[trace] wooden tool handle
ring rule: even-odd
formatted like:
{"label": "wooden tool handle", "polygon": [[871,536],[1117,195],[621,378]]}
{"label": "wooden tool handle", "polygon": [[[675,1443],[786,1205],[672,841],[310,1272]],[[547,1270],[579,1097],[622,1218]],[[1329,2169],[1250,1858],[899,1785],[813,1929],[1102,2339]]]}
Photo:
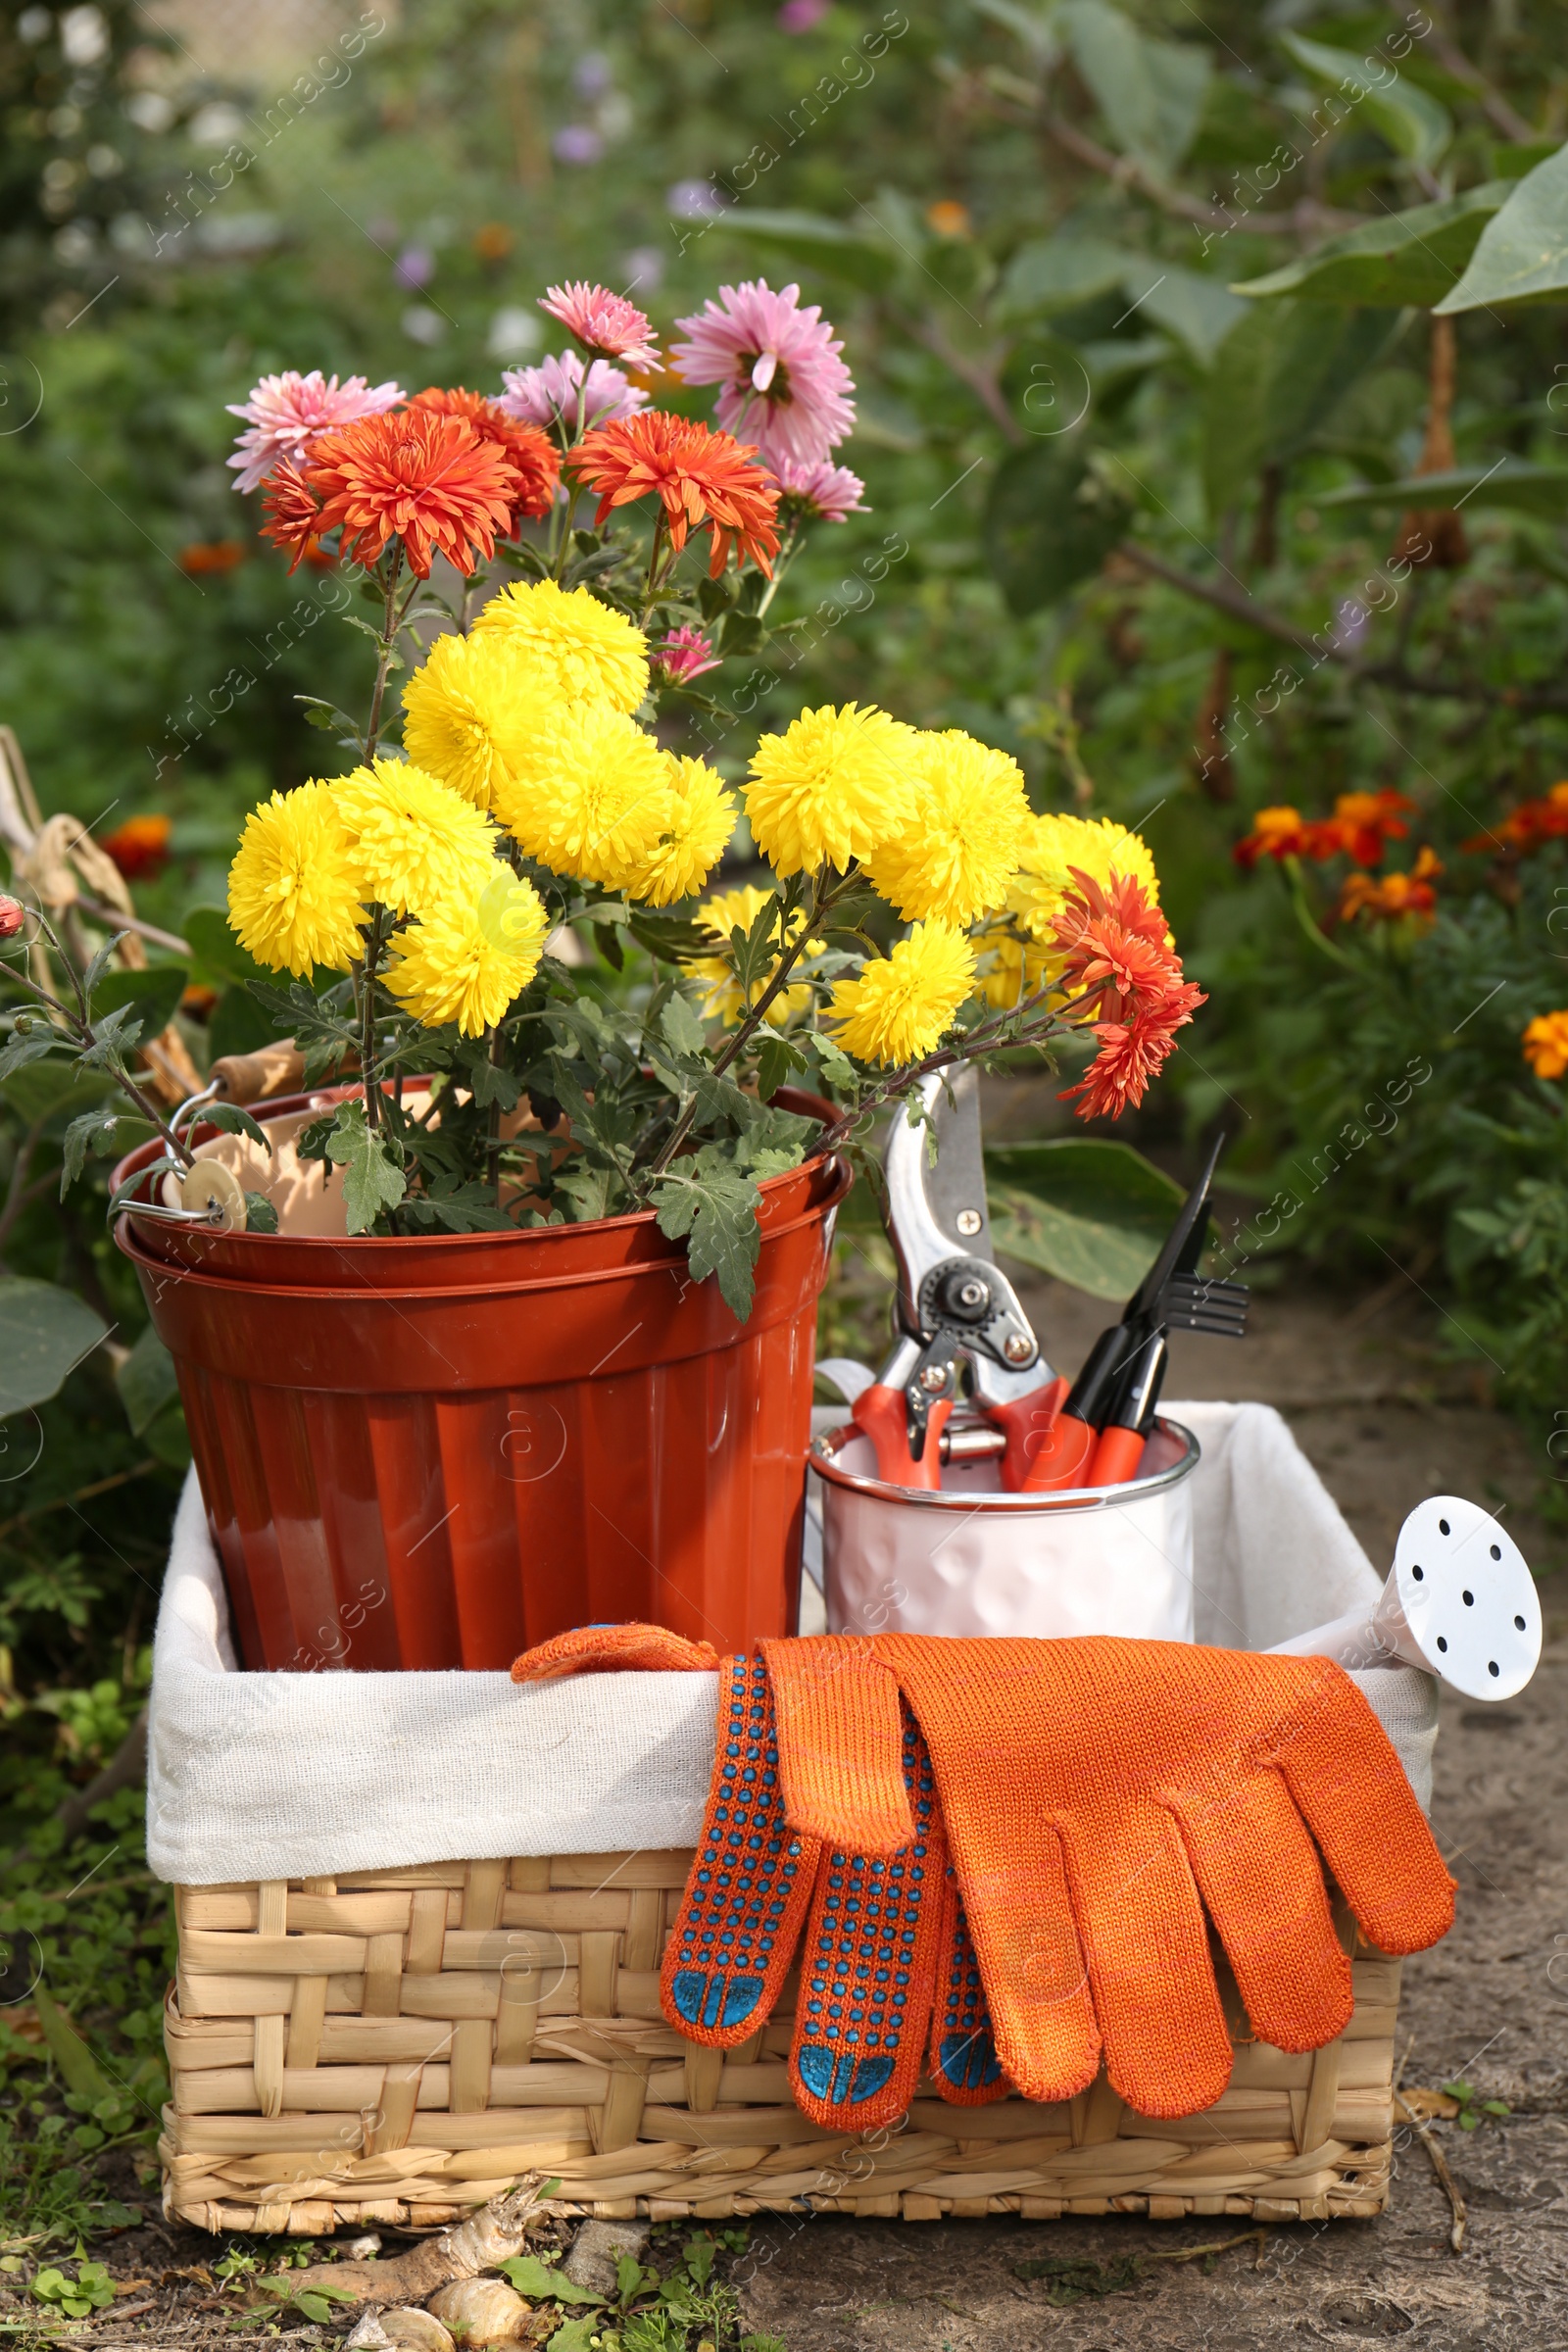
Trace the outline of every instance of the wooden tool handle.
{"label": "wooden tool handle", "polygon": [[219,1099],[241,1104],[299,1091],[304,1081],[304,1056],[291,1041],[286,1040],[251,1053],[221,1056],[212,1064],[209,1075],[218,1085]]}

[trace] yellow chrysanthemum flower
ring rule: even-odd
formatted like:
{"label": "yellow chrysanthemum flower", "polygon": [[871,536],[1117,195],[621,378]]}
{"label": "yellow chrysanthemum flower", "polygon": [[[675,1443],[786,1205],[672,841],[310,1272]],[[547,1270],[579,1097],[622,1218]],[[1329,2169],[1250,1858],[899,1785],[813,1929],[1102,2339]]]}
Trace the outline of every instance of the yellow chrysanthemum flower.
{"label": "yellow chrysanthemum flower", "polygon": [[496,786],[496,812],[526,853],[554,870],[615,888],[623,888],[657,849],[671,807],[666,756],[652,737],[612,705],[600,703],[560,707],[530,748],[526,778],[516,777]]}
{"label": "yellow chrysanthemum flower", "polygon": [[473,622],[473,633],[481,642],[494,635],[525,656],[542,685],[565,699],[604,701],[625,714],[634,710],[648,692],[649,668],[645,636],[632,622],[610,609],[581,587],[564,592],[554,581],[514,582],[483,607]]}
{"label": "yellow chrysanthemum flower", "polygon": [[875,708],[828,707],[802,713],[782,735],[763,735],[752,761],[752,781],[745,789],[745,805],[756,844],[782,877],[829,862],[843,871],[852,858],[866,858],[909,824],[915,799],[917,732]]}
{"label": "yellow chrysanthemum flower", "polygon": [[[720,956],[697,958],[685,967],[690,975],[706,983],[708,992],[700,1009],[706,1019],[721,1019],[725,1026],[737,1026],[745,1011],[757,1002],[777,964],[777,958],[748,992],[743,992],[728,961]],[[696,919],[727,941],[736,926],[748,933],[761,906],[778,894],[751,885],[716,894],[702,904]],[[809,1012],[814,995],[809,985],[790,983],[771,1001],[763,1016],[768,1025],[781,1028]],[[807,918],[804,909],[792,917],[791,938],[798,938]],[[826,943],[818,939],[807,942],[807,955],[821,954]]]}
{"label": "yellow chrysanthemum flower", "polygon": [[365,911],[350,844],[327,783],[312,780],[290,793],[277,793],[249,814],[228,877],[228,922],[247,953],[269,968],[307,977],[315,964],[343,971],[363,954],[359,923]]}
{"label": "yellow chrysanthemum flower", "polygon": [[458,793],[409,762],[377,758],[372,767],[359,767],[333,785],[332,796],[350,841],[350,856],[363,892],[400,915],[432,913],[451,902],[474,900],[490,878],[498,836],[484,814]]}
{"label": "yellow chrysanthemum flower", "polygon": [[625,886],[629,897],[656,906],[666,906],[699,890],[733,835],[737,812],[735,803],[715,771],[701,760],[666,754],[669,798],[659,843],[629,873]]}
{"label": "yellow chrysanthemum flower", "polygon": [[989,1004],[1004,1009],[1043,987],[1059,959],[1044,944],[1050,939],[1069,894],[1074,891],[1073,868],[1105,887],[1116,872],[1142,883],[1151,904],[1158,905],[1158,881],[1152,856],[1141,836],[1111,819],[1089,819],[1059,812],[1029,819],[1019,847],[1019,870],[1004,904],[1014,934],[996,935],[984,943],[990,951],[981,983]]}
{"label": "yellow chrysanthemum flower", "polygon": [[562,699],[504,631],[481,638],[447,634],[436,639],[423,665],[408,682],[403,691],[403,740],[411,761],[485,811],[493,808],[496,789],[526,771],[529,745]]}
{"label": "yellow chrysanthemum flower", "polygon": [[1022,773],[1011,757],[956,729],[916,737],[916,804],[907,826],[876,851],[867,867],[873,884],[906,919],[932,918],[960,927],[1002,906],[1018,869],[1018,851],[1031,817]]}
{"label": "yellow chrysanthemum flower", "polygon": [[502,866],[474,902],[453,903],[421,917],[398,937],[384,977],[388,988],[415,1017],[432,1027],[455,1022],[464,1036],[476,1037],[501,1018],[537,970],[549,925],[545,906],[531,884]]}
{"label": "yellow chrysanthemum flower", "polygon": [[975,955],[966,936],[943,923],[916,924],[907,937],[895,945],[888,957],[869,960],[858,976],[835,985],[830,1011],[839,1024],[836,1040],[843,1050],[860,1060],[895,1065],[916,1059],[935,1047],[975,986]]}

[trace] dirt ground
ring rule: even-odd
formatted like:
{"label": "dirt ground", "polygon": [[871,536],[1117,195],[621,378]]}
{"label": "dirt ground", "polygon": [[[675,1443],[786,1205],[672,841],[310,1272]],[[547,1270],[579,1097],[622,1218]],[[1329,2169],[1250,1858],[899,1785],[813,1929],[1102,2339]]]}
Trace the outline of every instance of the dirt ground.
{"label": "dirt ground", "polygon": [[[1246,2222],[960,2221],[927,2226],[792,2216],[757,2225],[742,2269],[747,2321],[800,2352],[1252,2352],[1279,2340],[1345,2346],[1396,2337],[1456,2352],[1568,2352],[1568,1575],[1545,1586],[1549,1649],[1534,1685],[1517,1699],[1492,1709],[1446,1699],[1437,1762],[1436,1829],[1461,1889],[1456,1930],[1440,1949],[1407,1963],[1399,2043],[1407,2086],[1435,2086],[1459,2076],[1512,2112],[1466,2134],[1450,2122],[1432,2127],[1469,2209],[1468,2239],[1457,2257],[1448,2248],[1449,2209],[1421,2143],[1401,2134],[1392,2212],[1374,2223],[1280,2226],[1204,2263],[1155,2262],[1120,2290],[1130,2256],[1197,2248],[1244,2233]],[[1563,1558],[1568,1546],[1533,1509],[1541,1469],[1517,1428],[1480,1402],[1466,1376],[1442,1362],[1435,1312],[1402,1282],[1355,1300],[1308,1289],[1258,1298],[1246,1344],[1178,1338],[1169,1396],[1259,1396],[1280,1406],[1380,1569],[1405,1511],[1430,1492],[1458,1492],[1500,1510],[1536,1565]],[[210,2289],[190,2274],[223,2250],[199,2232],[147,2228],[99,2250],[117,2276],[150,2283],[72,2340],[195,2348],[234,2340]],[[1097,1301],[1045,1283],[1027,1291],[1027,1304],[1051,1357],[1072,1367],[1106,1317]],[[1040,2256],[1085,2258],[1079,2300],[1051,2302],[1052,2283],[1018,2278],[1016,2267]]]}

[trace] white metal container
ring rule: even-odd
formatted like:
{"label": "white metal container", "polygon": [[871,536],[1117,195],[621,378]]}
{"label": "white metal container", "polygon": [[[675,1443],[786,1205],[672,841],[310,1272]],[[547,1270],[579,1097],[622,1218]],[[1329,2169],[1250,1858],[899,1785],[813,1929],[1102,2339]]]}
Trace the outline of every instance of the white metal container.
{"label": "white metal container", "polygon": [[[852,1422],[814,1440],[808,1460],[821,1484],[824,1592],[828,1631],[864,1634],[899,1631],[946,1636],[1117,1636],[1189,1642],[1194,1640],[1192,1474],[1200,1455],[1191,1432],[1161,1417],[1150,1437],[1140,1477],[1118,1486],[1043,1494],[1003,1493],[994,1453],[949,1460],[938,1492],[904,1489],[876,1479],[874,1448]],[[952,1423],[957,1454],[964,1438]]]}

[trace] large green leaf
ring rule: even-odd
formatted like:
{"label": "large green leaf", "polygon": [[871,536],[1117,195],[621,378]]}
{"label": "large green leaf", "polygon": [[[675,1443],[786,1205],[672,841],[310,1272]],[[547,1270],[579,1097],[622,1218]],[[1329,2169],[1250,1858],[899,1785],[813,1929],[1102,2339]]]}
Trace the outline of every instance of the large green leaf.
{"label": "large green leaf", "polygon": [[871,293],[885,292],[897,274],[902,261],[894,246],[869,232],[859,232],[828,217],[793,210],[738,207],[715,223],[725,234],[759,244]]}
{"label": "large green leaf", "polygon": [[230,929],[225,909],[215,906],[202,906],[191,909],[184,922],[184,935],[190,948],[194,977],[208,985],[243,983],[253,979],[267,981],[276,977],[253,959]]}
{"label": "large green leaf", "polygon": [[1341,400],[1362,373],[1378,360],[1392,339],[1390,315],[1380,311],[1330,310],[1288,298],[1277,305],[1250,307],[1221,346],[1211,370],[1204,414],[1204,482],[1211,513],[1218,514],[1253,479],[1262,464],[1287,462],[1329,423]]}
{"label": "large green leaf", "polygon": [[94,1020],[122,1007],[128,1007],[131,1017],[143,1023],[139,1043],[144,1046],[162,1033],[172,1020],[187,983],[187,972],[183,965],[161,964],[142,970],[119,970],[106,972],[92,992],[91,1010]]}
{"label": "large green leaf", "polygon": [[1027,242],[1015,251],[1003,277],[998,303],[1002,315],[1011,317],[1037,316],[1074,309],[1110,290],[1122,288],[1129,265],[1139,259],[1123,248],[1098,236],[1062,234]]}
{"label": "large green leaf", "polygon": [[1568,467],[1546,466],[1510,459],[1490,467],[1470,466],[1370,486],[1356,486],[1320,495],[1313,503],[1324,510],[1367,510],[1381,507],[1449,509],[1468,504],[1501,507],[1551,517],[1568,515]]}
{"label": "large green leaf", "polygon": [[117,1090],[115,1080],[105,1072],[82,1069],[74,1059],[57,1056],[17,1069],[0,1087],[0,1095],[27,1127],[43,1127],[77,1115]]}
{"label": "large green leaf", "polygon": [[1130,256],[1122,282],[1130,304],[1136,305],[1136,317],[1169,330],[1206,367],[1245,313],[1245,305],[1218,280],[1183,267]]}
{"label": "large green leaf", "polygon": [[1126,1144],[1073,1136],[1047,1142],[988,1147],[985,1153],[993,1239],[997,1251],[1100,1298],[1121,1299],[1132,1294],[1152,1262],[1185,1197],[1181,1188]]}
{"label": "large green leaf", "polygon": [[1089,468],[1081,442],[1057,437],[1015,452],[998,468],[982,531],[987,562],[1013,613],[1024,614],[1055,602],[1081,579],[1097,571],[1126,527],[1131,509]]}
{"label": "large green leaf", "polygon": [[1487,225],[1509,199],[1509,184],[1496,180],[1448,200],[1426,204],[1369,222],[1331,238],[1311,252],[1261,277],[1234,284],[1233,295],[1257,298],[1293,294],[1307,302],[1383,307],[1432,307],[1456,284]]}
{"label": "large green leaf", "polygon": [[1508,201],[1486,227],[1460,282],[1436,307],[1439,315],[1450,315],[1483,307],[1561,299],[1568,288],[1568,146],[1563,147],[1520,179]]}
{"label": "large green leaf", "polygon": [[1145,35],[1121,11],[1099,0],[1068,0],[1055,19],[1067,34],[1076,67],[1096,99],[1117,146],[1163,180],[1170,178],[1196,136],[1203,111],[1212,62],[1206,48]]}
{"label": "large green leaf", "polygon": [[209,1020],[208,1043],[212,1058],[252,1052],[279,1042],[278,1028],[270,1015],[246,987],[234,984],[221,992]]}
{"label": "large green leaf", "polygon": [[140,1436],[177,1394],[177,1381],[172,1357],[150,1323],[119,1367],[115,1379],[132,1432]]}
{"label": "large green leaf", "polygon": [[0,1418],[35,1405],[53,1396],[75,1364],[87,1355],[104,1336],[108,1326],[76,1294],[48,1282],[19,1277],[0,1281]]}
{"label": "large green leaf", "polygon": [[1452,139],[1453,123],[1445,106],[1405,77],[1375,67],[1367,56],[1326,45],[1287,31],[1279,36],[1290,56],[1322,86],[1338,92],[1349,103],[1348,125],[1363,120],[1377,129],[1395,151],[1416,165],[1431,167],[1442,157]]}

